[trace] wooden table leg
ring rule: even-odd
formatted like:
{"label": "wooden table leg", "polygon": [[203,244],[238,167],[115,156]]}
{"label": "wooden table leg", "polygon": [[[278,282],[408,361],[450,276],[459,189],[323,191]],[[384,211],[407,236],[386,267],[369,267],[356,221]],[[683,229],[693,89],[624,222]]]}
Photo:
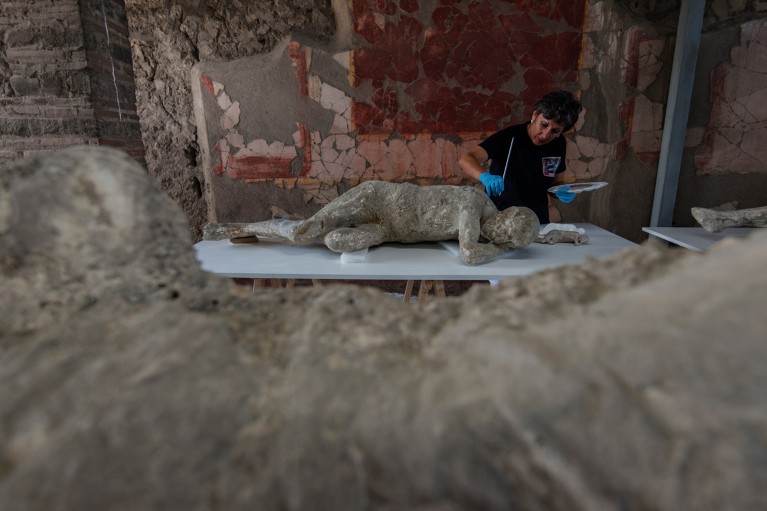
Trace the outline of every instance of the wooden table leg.
{"label": "wooden table leg", "polygon": [[312,279],[312,283],[314,287],[321,287],[322,285],[322,283],[320,279]]}
{"label": "wooden table leg", "polygon": [[295,285],[295,279],[287,279],[286,282],[285,287],[288,288],[293,288]]}
{"label": "wooden table leg", "polygon": [[434,291],[436,296],[441,297],[446,297],[445,289],[444,285],[444,281],[440,280],[436,281],[434,281]]}
{"label": "wooden table leg", "polygon": [[410,303],[410,299],[411,299],[414,282],[413,280],[408,280],[406,284],[406,285],[403,297],[403,303]]}
{"label": "wooden table leg", "polygon": [[422,280],[419,287],[418,300],[419,303],[423,302],[431,289],[434,281],[426,280]]}

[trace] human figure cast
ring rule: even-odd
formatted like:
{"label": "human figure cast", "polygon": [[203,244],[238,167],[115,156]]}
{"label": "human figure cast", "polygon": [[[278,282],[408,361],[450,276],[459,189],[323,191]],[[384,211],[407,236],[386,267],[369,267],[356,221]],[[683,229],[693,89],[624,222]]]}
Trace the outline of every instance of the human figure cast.
{"label": "human figure cast", "polygon": [[463,186],[419,186],[408,183],[395,183],[379,181],[369,181],[356,186],[332,201],[307,220],[274,219],[256,223],[210,224],[204,228],[205,240],[245,238],[251,236],[276,239],[299,245],[305,245],[320,242],[334,252],[351,252],[388,242],[410,243],[451,240],[458,240],[461,262],[471,265],[480,264],[491,260],[504,252],[529,245],[538,237],[540,222],[533,211],[525,207],[511,207],[501,212],[479,188]]}

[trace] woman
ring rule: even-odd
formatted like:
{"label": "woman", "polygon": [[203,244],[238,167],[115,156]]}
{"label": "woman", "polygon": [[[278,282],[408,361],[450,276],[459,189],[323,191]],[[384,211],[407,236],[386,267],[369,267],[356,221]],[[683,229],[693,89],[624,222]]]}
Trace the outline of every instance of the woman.
{"label": "woman", "polygon": [[[536,102],[530,122],[510,126],[493,134],[461,157],[458,162],[464,174],[480,181],[484,186],[487,194],[500,211],[514,205],[533,209],[542,224],[549,223],[547,190],[552,186],[563,183],[562,174],[566,168],[565,156],[566,142],[561,135],[574,125],[583,106],[568,91],[556,91],[547,94]],[[556,192],[556,198],[565,203],[571,202],[576,195],[566,186]],[[490,159],[490,170],[486,171],[483,165]]]}

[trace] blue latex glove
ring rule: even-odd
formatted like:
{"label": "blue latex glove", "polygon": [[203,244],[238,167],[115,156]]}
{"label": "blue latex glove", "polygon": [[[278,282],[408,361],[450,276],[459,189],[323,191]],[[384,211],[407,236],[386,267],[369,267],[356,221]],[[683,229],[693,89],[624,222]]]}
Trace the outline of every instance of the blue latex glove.
{"label": "blue latex glove", "polygon": [[499,195],[503,192],[504,188],[504,182],[502,177],[497,175],[492,174],[489,172],[483,172],[479,177],[480,182],[484,185],[487,195],[491,197]]}
{"label": "blue latex glove", "polygon": [[569,191],[571,187],[570,185],[566,185],[561,188],[554,193],[557,199],[566,204],[572,202],[575,197],[575,193]]}

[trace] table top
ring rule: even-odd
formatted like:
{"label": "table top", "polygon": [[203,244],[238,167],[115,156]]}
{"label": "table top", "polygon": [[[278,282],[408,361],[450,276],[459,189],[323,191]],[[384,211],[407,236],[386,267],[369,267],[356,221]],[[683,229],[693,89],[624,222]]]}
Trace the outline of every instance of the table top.
{"label": "table top", "polygon": [[251,244],[232,244],[229,240],[201,241],[194,246],[203,270],[227,277],[240,278],[275,278],[361,280],[496,280],[514,276],[526,275],[541,270],[579,262],[589,257],[604,259],[636,244],[591,224],[573,224],[584,228],[590,239],[589,244],[577,246],[571,243],[561,243],[553,245],[534,243],[527,247],[511,251],[490,262],[474,266],[462,264],[456,254],[458,242],[446,242],[453,245],[450,250],[438,243],[401,244],[389,243],[369,248],[365,262],[341,262],[341,254],[334,253],[322,245],[298,246],[272,241],[261,241]]}
{"label": "table top", "polygon": [[701,227],[644,227],[643,231],[651,235],[672,243],[694,251],[702,252],[708,249],[712,245],[726,238],[745,238],[758,228],[728,228],[718,233],[712,233],[705,230]]}

